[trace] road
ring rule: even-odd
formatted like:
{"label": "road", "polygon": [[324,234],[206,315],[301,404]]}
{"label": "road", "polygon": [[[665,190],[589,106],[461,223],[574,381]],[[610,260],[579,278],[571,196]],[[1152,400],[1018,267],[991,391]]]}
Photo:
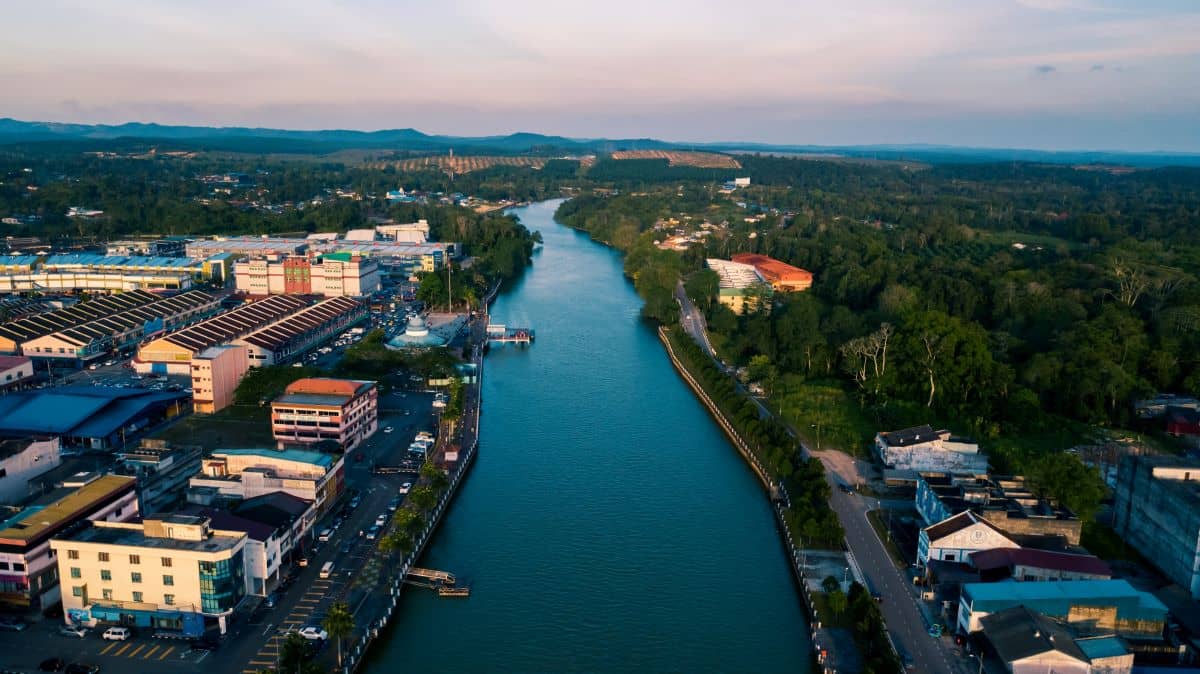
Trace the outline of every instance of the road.
{"label": "road", "polygon": [[[781,419],[788,432],[797,439],[805,455],[819,457],[826,470],[826,478],[833,488],[830,503],[845,531],[847,545],[873,588],[884,598],[881,608],[888,630],[899,649],[912,657],[916,671],[932,674],[960,674],[961,669],[948,637],[938,640],[928,635],[928,623],[918,604],[919,598],[909,579],[893,563],[885,547],[867,518],[872,502],[859,495],[844,494],[836,488],[839,480],[847,484],[858,484],[862,481],[852,459],[841,452],[811,452],[787,422]],[[708,352],[718,366],[728,374],[728,370],[716,355],[709,341],[703,316],[687,296],[680,282],[675,289],[675,297],[681,308],[681,324],[687,333]],[[761,417],[773,414],[761,401],[749,395],[738,382],[738,390],[758,405]]]}

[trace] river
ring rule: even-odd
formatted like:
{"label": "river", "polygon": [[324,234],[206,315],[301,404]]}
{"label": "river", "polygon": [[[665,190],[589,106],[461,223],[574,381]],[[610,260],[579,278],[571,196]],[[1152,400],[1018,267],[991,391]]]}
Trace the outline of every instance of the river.
{"label": "river", "polygon": [[470,599],[440,599],[428,591],[406,588],[397,617],[382,643],[376,644],[366,671],[465,672],[807,672],[809,644],[806,623],[768,505],[754,477],[672,367],[653,329],[639,318],[640,299],[623,276],[621,255],[552,220],[558,200],[514,209],[525,225],[542,233],[544,241],[527,273],[499,296],[492,308],[492,321],[535,328],[537,341],[531,348],[497,347],[486,357],[479,457],[421,565],[451,571],[471,585]]}

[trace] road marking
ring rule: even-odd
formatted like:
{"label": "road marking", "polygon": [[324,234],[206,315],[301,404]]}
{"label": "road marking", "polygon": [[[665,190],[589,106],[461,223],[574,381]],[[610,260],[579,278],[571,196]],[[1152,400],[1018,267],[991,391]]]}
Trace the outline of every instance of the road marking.
{"label": "road marking", "polygon": [[252,660],[250,662],[251,665],[260,665],[273,666],[276,664],[274,661]]}
{"label": "road marking", "polygon": [[111,650],[120,644],[120,642],[116,642],[114,641],[105,646],[99,653],[103,655],[106,654]]}
{"label": "road marking", "polygon": [[138,646],[132,652],[126,657],[133,658],[138,655],[139,652],[143,650],[146,646],[146,643]]}
{"label": "road marking", "polygon": [[169,646],[158,658],[160,661],[163,660],[175,650],[176,646]]}
{"label": "road marking", "polygon": [[126,644],[112,655],[117,656],[121,656],[123,652],[129,649],[133,644],[127,642]]}
{"label": "road marking", "polygon": [[163,646],[160,645],[156,645],[146,652],[142,659],[150,659],[151,656]]}

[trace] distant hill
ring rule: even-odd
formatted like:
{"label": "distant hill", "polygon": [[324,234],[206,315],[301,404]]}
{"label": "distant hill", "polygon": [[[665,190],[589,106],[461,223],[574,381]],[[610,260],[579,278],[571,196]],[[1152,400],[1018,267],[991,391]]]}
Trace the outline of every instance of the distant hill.
{"label": "distant hill", "polygon": [[1109,164],[1143,168],[1169,165],[1200,166],[1200,155],[1158,152],[1136,153],[1101,151],[1077,151],[1057,152],[1027,149],[979,148],[921,144],[825,146],[721,142],[703,143],[675,143],[647,138],[632,139],[572,138],[523,132],[499,136],[468,137],[432,135],[410,128],[369,131],[347,130],[296,130],[241,127],[178,126],[149,123],[128,123],[117,125],[97,125],[36,122],[0,118],[0,145],[55,142],[68,147],[107,147],[135,143],[162,144],[166,142],[180,149],[236,152],[320,154],[352,149],[434,152],[460,151],[471,154],[525,154],[547,156],[564,154],[664,150],[699,150],[732,154],[829,155],[887,160],[909,160],[930,163],[972,163],[1002,161],[1021,161],[1062,164]]}

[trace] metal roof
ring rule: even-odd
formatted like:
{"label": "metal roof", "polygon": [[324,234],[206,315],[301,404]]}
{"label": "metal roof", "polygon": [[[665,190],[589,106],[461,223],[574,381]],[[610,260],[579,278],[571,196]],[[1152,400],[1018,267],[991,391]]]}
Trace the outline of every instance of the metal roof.
{"label": "metal roof", "polygon": [[43,507],[37,508],[27,508],[28,514],[24,511],[5,523],[7,528],[0,530],[0,540],[12,540],[26,543],[40,536],[67,525],[79,518],[87,515],[101,503],[110,498],[116,493],[133,489],[136,479],[129,476],[105,475],[79,488],[60,499]]}
{"label": "metal roof", "polygon": [[[327,325],[356,310],[365,308],[359,301],[348,297],[333,297],[245,335],[238,340],[270,351],[279,351],[296,338]],[[272,296],[274,298],[287,296]]]}
{"label": "metal roof", "polygon": [[67,342],[84,345],[157,319],[182,313],[213,301],[212,296],[201,291],[189,291],[179,295],[164,297],[142,290],[100,297],[65,309],[27,317],[0,326],[0,336],[9,338],[18,344],[56,333]]}
{"label": "metal roof", "polygon": [[200,261],[192,258],[184,257],[103,255],[97,254],[60,254],[48,256],[44,261],[42,266],[48,268],[66,266],[125,268],[171,268],[187,270],[200,265]]}
{"label": "metal roof", "polygon": [[228,456],[252,456],[311,464],[328,468],[334,464],[334,455],[313,450],[293,449],[280,450],[265,448],[247,448],[245,449],[219,449],[212,452],[213,457]]}
{"label": "metal roof", "polygon": [[247,303],[162,338],[165,341],[197,353],[213,346],[223,344],[246,335],[287,315],[298,312],[308,305],[304,299],[294,296],[276,295],[257,302]]}

